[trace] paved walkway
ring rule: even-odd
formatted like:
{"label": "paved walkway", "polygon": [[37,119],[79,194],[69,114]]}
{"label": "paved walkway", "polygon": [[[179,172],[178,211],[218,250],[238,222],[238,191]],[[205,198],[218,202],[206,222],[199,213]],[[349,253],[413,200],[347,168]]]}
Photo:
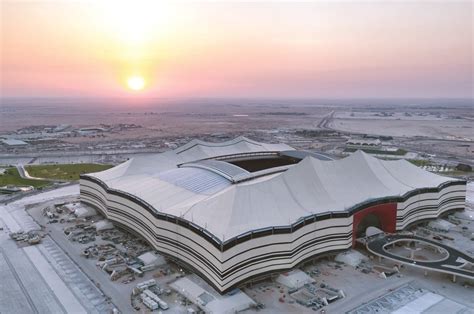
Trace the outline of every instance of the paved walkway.
{"label": "paved walkway", "polygon": [[35,246],[29,246],[22,249],[26,254],[31,261],[35,261],[34,266],[60,302],[64,309],[66,309],[70,313],[86,313],[85,309],[70,290],[61,279],[45,258],[41,254],[40,250]]}
{"label": "paved walkway", "polygon": [[15,242],[7,237],[9,236],[3,233],[0,239],[0,257],[3,261],[0,264],[2,264],[0,290],[2,296],[0,306],[2,313],[67,313],[69,309],[65,309],[64,307],[41,275],[37,270],[33,262],[23,250],[17,247]]}
{"label": "paved walkway", "polygon": [[0,234],[0,313],[109,313],[113,306],[98,288],[94,284],[49,236],[45,237],[40,245],[33,246],[19,247],[16,242],[9,238],[8,232],[39,230],[39,226],[25,210],[26,205],[50,200],[60,197],[66,197],[77,194],[78,190],[76,185],[25,197],[7,205],[0,205],[0,225],[3,229]]}

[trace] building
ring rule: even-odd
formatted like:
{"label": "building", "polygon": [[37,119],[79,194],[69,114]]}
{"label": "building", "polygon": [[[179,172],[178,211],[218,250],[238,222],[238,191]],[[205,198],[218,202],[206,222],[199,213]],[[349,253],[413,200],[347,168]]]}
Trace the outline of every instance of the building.
{"label": "building", "polygon": [[1,140],[4,145],[12,147],[19,147],[28,145],[28,143],[24,141],[16,139],[3,139]]}
{"label": "building", "polygon": [[375,147],[380,147],[382,143],[380,140],[381,139],[373,139],[353,138],[349,138],[351,139],[347,140],[346,144],[350,146]]}
{"label": "building", "polygon": [[376,226],[387,232],[395,232],[421,220],[435,218],[445,212],[465,207],[466,182],[427,172],[404,160],[388,161],[375,158],[359,151],[341,160],[325,160],[326,156],[295,150],[284,144],[264,144],[240,137],[230,141],[219,143],[209,143],[196,140],[174,150],[151,156],[137,157],[105,171],[81,176],[81,200],[97,208],[118,225],[139,234],[159,251],[187,265],[222,293],[244,282],[267,274],[292,268],[301,262],[320,254],[348,249],[354,245],[356,237],[364,233],[367,226]]}

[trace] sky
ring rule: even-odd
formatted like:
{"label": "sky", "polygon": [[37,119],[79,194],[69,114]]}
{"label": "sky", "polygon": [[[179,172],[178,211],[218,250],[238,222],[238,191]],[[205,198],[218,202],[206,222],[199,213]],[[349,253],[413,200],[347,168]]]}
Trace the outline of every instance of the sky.
{"label": "sky", "polygon": [[346,98],[469,98],[473,96],[473,1],[348,1],[315,1],[303,2],[267,1],[251,2],[211,1],[207,2],[191,1],[106,0],[86,1],[62,0],[49,1],[1,0],[0,57],[1,68],[0,89],[2,97],[197,97]]}

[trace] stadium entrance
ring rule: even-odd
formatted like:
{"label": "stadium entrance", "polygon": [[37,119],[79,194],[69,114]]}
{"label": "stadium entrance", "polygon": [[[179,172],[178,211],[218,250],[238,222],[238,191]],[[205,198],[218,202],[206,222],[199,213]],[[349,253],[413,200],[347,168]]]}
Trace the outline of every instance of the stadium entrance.
{"label": "stadium entrance", "polygon": [[366,236],[365,232],[368,227],[375,227],[379,229],[382,229],[381,224],[381,222],[379,218],[376,214],[371,213],[371,214],[366,215],[359,223],[357,227],[357,231],[356,236],[358,238]]}
{"label": "stadium entrance", "polygon": [[396,219],[397,203],[385,203],[387,204],[382,204],[371,206],[357,212],[353,215],[353,245],[355,245],[355,239],[365,236],[365,232],[368,227],[375,227],[389,233],[394,233],[396,230]]}

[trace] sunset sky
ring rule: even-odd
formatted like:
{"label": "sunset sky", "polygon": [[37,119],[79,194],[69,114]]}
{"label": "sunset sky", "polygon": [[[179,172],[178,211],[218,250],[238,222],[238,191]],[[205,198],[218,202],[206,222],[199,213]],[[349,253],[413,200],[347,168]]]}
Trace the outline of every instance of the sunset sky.
{"label": "sunset sky", "polygon": [[472,97],[473,79],[473,5],[471,1],[365,1],[261,2],[133,1],[43,1],[1,0],[1,97],[123,96],[142,97],[326,97],[342,98],[357,97]]}

